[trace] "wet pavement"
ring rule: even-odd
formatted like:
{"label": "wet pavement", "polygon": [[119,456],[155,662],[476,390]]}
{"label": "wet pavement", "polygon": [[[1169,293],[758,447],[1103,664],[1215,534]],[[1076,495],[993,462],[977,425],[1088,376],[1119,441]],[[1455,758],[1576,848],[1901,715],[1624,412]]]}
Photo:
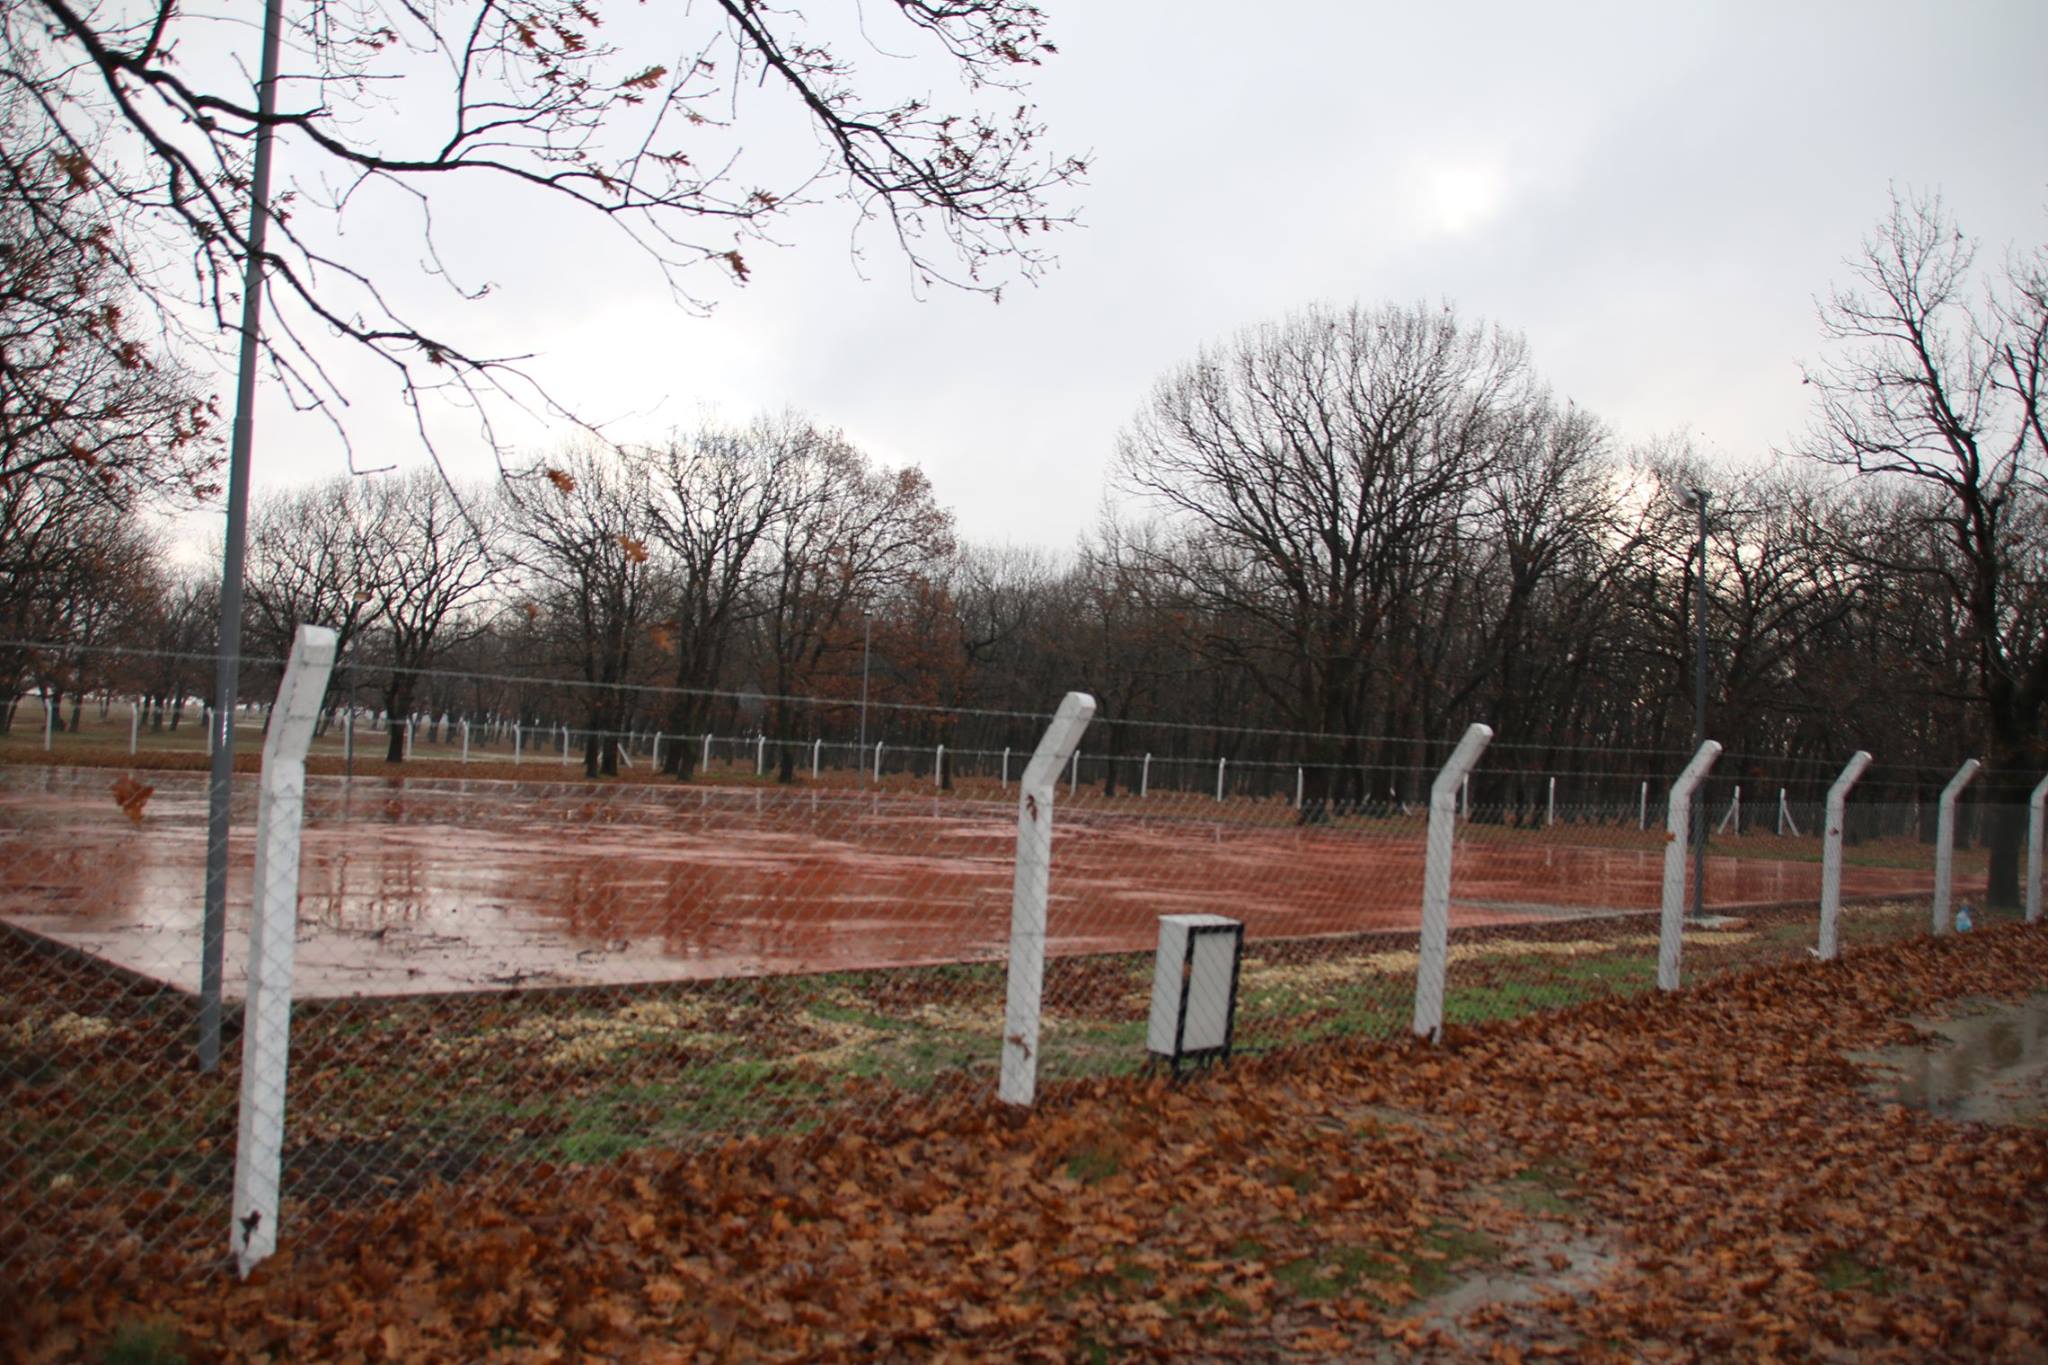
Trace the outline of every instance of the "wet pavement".
{"label": "wet pavement", "polygon": [[[1010,803],[839,790],[309,778],[295,980],[301,996],[341,996],[654,981],[793,971],[940,963],[1001,957],[1008,935],[1016,814]],[[1202,800],[1128,800],[1057,808],[1049,928],[1052,954],[1151,948],[1159,914],[1213,912],[1243,919],[1252,940],[1414,928],[1420,899],[1424,845],[1416,823],[1319,827],[1231,822]],[[205,842],[204,774],[137,773],[157,788],[132,823],[112,792],[118,771],[20,767],[0,770],[0,918],[187,990],[196,986]],[[1572,831],[1521,832],[1463,826],[1453,889],[1453,925],[1476,926],[1656,907],[1661,883],[1661,850],[1575,844]],[[1710,906],[1719,909],[1818,899],[1818,863],[1710,858]],[[227,989],[238,993],[246,947],[255,783],[239,781],[230,880]],[[1845,896],[1925,893],[1929,873],[1849,867]]]}

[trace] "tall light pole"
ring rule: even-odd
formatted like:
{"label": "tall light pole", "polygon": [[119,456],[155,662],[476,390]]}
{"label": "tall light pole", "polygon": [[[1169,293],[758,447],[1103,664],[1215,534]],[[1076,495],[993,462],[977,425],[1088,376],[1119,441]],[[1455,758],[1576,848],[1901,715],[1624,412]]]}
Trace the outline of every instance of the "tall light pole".
{"label": "tall light pole", "polygon": [[202,928],[201,988],[197,1048],[199,1070],[211,1073],[219,1064],[228,848],[234,757],[234,714],[239,692],[239,659],[245,538],[257,366],[259,357],[273,123],[280,56],[283,0],[267,0],[263,30],[248,239],[244,275],[236,406],[231,442],[220,611]]}
{"label": "tall light pole", "polygon": [[865,741],[869,691],[869,676],[872,620],[865,610],[863,614],[864,631],[861,706],[860,711],[858,753],[856,757],[856,765],[864,770],[866,750]]}
{"label": "tall light pole", "polygon": [[[1708,490],[1696,487],[1691,490],[1687,501],[1697,508],[1696,646],[1695,669],[1695,721],[1693,749],[1696,754],[1706,738],[1707,642],[1707,570]],[[1693,911],[1695,918],[1705,915],[1704,889],[1708,826],[1705,786],[1703,782],[1696,797],[1692,821],[1695,830]]]}

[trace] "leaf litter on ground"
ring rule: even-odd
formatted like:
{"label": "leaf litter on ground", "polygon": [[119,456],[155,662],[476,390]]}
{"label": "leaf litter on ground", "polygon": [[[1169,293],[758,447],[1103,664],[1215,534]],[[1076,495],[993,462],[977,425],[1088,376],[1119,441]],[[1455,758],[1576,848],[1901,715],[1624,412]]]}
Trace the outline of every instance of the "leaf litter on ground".
{"label": "leaf litter on ground", "polygon": [[2048,929],[2018,925],[1851,950],[1839,964],[1798,963],[1726,975],[1672,998],[1621,998],[1450,1032],[1443,1044],[1336,1042],[1245,1060],[1177,1084],[1160,1075],[1060,1083],[1028,1115],[960,1094],[906,1104],[864,1124],[680,1152],[640,1151],[607,1166],[540,1168],[518,1187],[434,1185],[383,1205],[344,1210],[315,1250],[285,1251],[240,1283],[214,1258],[134,1258],[126,1274],[86,1277],[46,1263],[0,1294],[0,1351],[25,1361],[92,1357],[146,1323],[191,1360],[1128,1359],[2041,1359],[2048,1323],[2048,1128],[1955,1123],[1873,1098],[1853,1051],[1913,1040],[1909,1017],[1940,1015],[1945,1002],[2010,1000],[2048,985]]}

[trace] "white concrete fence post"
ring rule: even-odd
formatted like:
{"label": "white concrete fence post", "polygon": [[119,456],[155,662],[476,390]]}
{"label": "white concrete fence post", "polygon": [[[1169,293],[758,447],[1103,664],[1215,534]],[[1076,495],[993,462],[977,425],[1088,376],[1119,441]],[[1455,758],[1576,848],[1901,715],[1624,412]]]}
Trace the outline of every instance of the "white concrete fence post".
{"label": "white concrete fence post", "polygon": [[708,772],[710,763],[712,735],[708,732],[703,734],[699,768],[700,772]]}
{"label": "white concrete fence post", "polygon": [[1790,811],[1786,790],[1781,788],[1778,795],[1779,808],[1778,819],[1778,832],[1781,837],[1789,827],[1793,837],[1801,837],[1801,833]]}
{"label": "white concrete fence post", "polygon": [[129,752],[132,757],[137,753],[139,741],[139,730],[140,708],[138,704],[131,704],[131,730]]}
{"label": "white concrete fence post", "polygon": [[1548,779],[1547,790],[1546,819],[1545,824],[1547,828],[1554,826],[1555,812],[1556,778],[1553,776]]}
{"label": "white concrete fence post", "polygon": [[1297,779],[1293,807],[1297,812],[1304,808],[1305,791],[1305,770],[1298,765],[1297,770]]}
{"label": "white concrete fence post", "polygon": [[819,779],[822,745],[822,738],[814,738],[811,766],[811,777],[814,782]]}
{"label": "white concrete fence post", "polygon": [[1149,772],[1152,760],[1152,756],[1148,751],[1144,756],[1141,769],[1141,778],[1140,795],[1141,799],[1147,797],[1149,792]]}
{"label": "white concrete fence post", "polygon": [[567,726],[563,724],[560,728],[561,754],[561,764],[565,766],[569,764],[569,731]]}
{"label": "white concrete fence post", "polygon": [[1821,908],[1817,957],[1830,962],[1838,957],[1838,928],[1847,796],[1872,761],[1871,753],[1859,750],[1852,756],[1827,795],[1825,811]]}
{"label": "white concrete fence post", "polygon": [[941,744],[936,747],[933,775],[933,784],[935,788],[942,787],[945,753],[945,746]]}
{"label": "white concrete fence post", "polygon": [[877,784],[881,781],[884,742],[879,740],[875,744],[873,767],[873,781]]}
{"label": "white concrete fence post", "polygon": [[1948,934],[1951,926],[1955,808],[1960,794],[1981,769],[1981,761],[1973,758],[1965,761],[1943,790],[1938,804],[1936,859],[1932,919],[1932,931],[1936,936]]}
{"label": "white concrete fence post", "polygon": [[1639,796],[1639,830],[1646,830],[1647,810],[1647,798],[1648,782],[1644,781],[1641,785]]}
{"label": "white concrete fence post", "polygon": [[465,719],[460,722],[461,728],[461,762],[465,764],[469,763],[470,737],[470,722]]}
{"label": "white concrete fence post", "polygon": [[1003,751],[1000,784],[1000,789],[1006,791],[1007,787],[1011,752],[1011,748],[1007,745]]}
{"label": "white concrete fence post", "polygon": [[656,771],[661,770],[661,749],[663,737],[661,731],[656,731],[652,738],[650,758],[650,767]]}
{"label": "white concrete fence post", "polygon": [[513,747],[513,757],[515,766],[520,765],[522,754],[522,727],[520,723],[515,721],[512,728],[514,742]]}
{"label": "white concrete fence post", "polygon": [[302,624],[297,633],[265,741],[261,773],[252,888],[253,913],[250,933],[230,1245],[242,1277],[276,1250],[284,1130],[306,758],[338,648],[334,630]]}
{"label": "white concrete fence post", "polygon": [[1459,813],[1463,819],[1470,821],[1470,779],[1468,773],[1461,782],[1459,790]]}
{"label": "white concrete fence post", "polygon": [[[1690,832],[1690,813],[1692,796],[1724,749],[1718,741],[1706,740],[1681,772],[1670,792],[1667,813],[1667,828],[1662,893],[1658,972],[1658,989],[1668,992],[1679,990],[1687,857]],[[1703,904],[1696,912],[1704,913]]]}
{"label": "white concrete fence post", "polygon": [[45,692],[43,698],[44,723],[43,744],[44,751],[49,752],[52,747],[53,725],[55,713],[57,708],[51,704],[49,694]]}
{"label": "white concrete fence post", "polygon": [[2027,885],[2025,893],[2025,920],[2029,923],[2039,922],[2042,916],[2044,822],[2044,807],[2048,807],[2048,776],[2044,778],[2033,790],[2029,799],[2029,828]]}
{"label": "white concrete fence post", "polygon": [[1227,758],[1219,757],[1218,763],[1215,800],[1220,803],[1225,799],[1225,794],[1227,775]]}
{"label": "white concrete fence post", "polygon": [[1431,792],[1422,903],[1422,913],[1412,1033],[1434,1041],[1441,1039],[1447,957],[1448,915],[1455,840],[1456,800],[1475,764],[1494,735],[1490,726],[1471,724],[1432,784]]}
{"label": "white concrete fence post", "polygon": [[760,776],[765,775],[765,743],[766,739],[765,731],[757,737],[757,752],[756,775]]}
{"label": "white concrete fence post", "polygon": [[1080,760],[1080,753],[1077,748],[1073,753],[1070,763],[1068,783],[1070,798],[1076,794],[1078,786],[1078,768]]}
{"label": "white concrete fence post", "polygon": [[1715,829],[1716,834],[1726,833],[1731,823],[1735,825],[1737,834],[1740,834],[1741,787],[1739,784],[1734,787],[1730,804],[1727,811]]}
{"label": "white concrete fence post", "polygon": [[1058,774],[1078,745],[1097,707],[1093,697],[1072,691],[1065,696],[1031,758],[1021,779],[1005,1016],[998,1098],[1010,1104],[1029,1105],[1035,1098],[1040,1030],[1049,884],[1053,804]]}

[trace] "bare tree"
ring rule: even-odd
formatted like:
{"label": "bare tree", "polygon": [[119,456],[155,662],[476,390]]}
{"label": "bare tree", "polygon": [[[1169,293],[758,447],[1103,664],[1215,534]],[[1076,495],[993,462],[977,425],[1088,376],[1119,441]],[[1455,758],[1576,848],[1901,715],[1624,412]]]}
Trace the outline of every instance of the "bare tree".
{"label": "bare tree", "polygon": [[433,469],[419,469],[404,477],[374,479],[367,485],[368,552],[374,563],[376,629],[389,663],[383,708],[393,721],[388,730],[386,762],[397,763],[405,759],[405,732],[397,719],[413,714],[419,677],[445,654],[482,631],[487,619],[477,610],[498,575],[491,544],[500,529],[500,503],[489,493],[477,489],[459,501]]}
{"label": "bare tree", "polygon": [[928,479],[914,466],[893,470],[877,466],[836,432],[814,431],[790,466],[786,511],[771,530],[767,603],[760,624],[764,669],[771,694],[769,728],[782,743],[779,774],[785,783],[794,777],[794,695],[811,690],[829,653],[846,648],[859,612],[908,582],[912,574],[952,553],[952,517],[935,502]]}
{"label": "bare tree", "polygon": [[[791,415],[759,419],[743,430],[707,425],[649,454],[653,492],[649,533],[664,552],[664,566],[672,576],[675,607],[667,642],[675,656],[675,693],[670,702],[666,726],[672,734],[694,733],[709,722],[712,690],[718,687],[738,627],[760,606],[759,586],[766,572],[765,542],[773,526],[787,514],[786,499],[796,481],[794,468],[814,434],[808,424]],[[664,769],[687,781],[697,756],[691,745],[677,743],[664,752]]]}
{"label": "bare tree", "polygon": [[2042,712],[2048,700],[2048,571],[2048,423],[2043,414],[2043,380],[2048,371],[2048,245],[1987,275],[1976,267],[1974,243],[1955,226],[1938,196],[1895,196],[1890,213],[1851,265],[1854,283],[1836,290],[1820,312],[1830,355],[1806,373],[1817,394],[1817,412],[1804,451],[1819,461],[1919,487],[1930,496],[1912,505],[1929,534],[1915,542],[1866,546],[1872,567],[1940,582],[1967,624],[1966,648],[1987,738],[1987,781],[2000,808],[1994,828],[1988,896],[1995,904],[2016,904],[2024,796],[2030,781],[2048,762],[2042,750]]}
{"label": "bare tree", "polygon": [[1463,325],[1448,308],[1312,309],[1282,323],[1249,330],[1164,377],[1119,444],[1122,478],[1188,530],[1183,557],[1159,566],[1179,575],[1184,591],[1234,625],[1208,642],[1211,650],[1241,666],[1292,726],[1344,740],[1345,799],[1356,802],[1373,657],[1401,599],[1421,592],[1446,569],[1458,519],[1499,457],[1502,416],[1519,408],[1530,382],[1524,344],[1499,330]]}
{"label": "bare tree", "polygon": [[139,496],[208,494],[219,454],[212,400],[139,327],[129,281],[117,266],[114,243],[119,222],[109,220],[41,121],[29,92],[17,82],[0,80],[0,249],[0,488],[28,480],[92,492],[114,507],[131,507]]}
{"label": "bare tree", "polygon": [[646,460],[637,454],[618,459],[596,449],[570,452],[535,472],[508,480],[506,487],[517,558],[531,595],[526,605],[535,622],[560,629],[559,645],[582,681],[586,776],[617,775],[620,732],[631,707],[635,665],[644,657],[646,632],[661,612],[660,587],[649,546],[653,533],[653,497]]}
{"label": "bare tree", "polygon": [[330,696],[346,690],[359,639],[381,618],[382,566],[376,545],[377,525],[368,490],[360,480],[338,478],[306,488],[280,491],[262,498],[251,511],[245,601],[248,650],[281,678],[281,665],[301,623],[333,628],[337,637],[337,662],[329,683]]}
{"label": "bare tree", "polygon": [[[245,36],[247,15],[199,12],[167,0],[133,6],[63,0],[23,0],[0,9],[0,81],[23,92],[35,118],[17,142],[54,162],[99,218],[154,236],[113,240],[109,256],[174,319],[193,306],[229,339],[249,245],[245,196],[257,128],[267,121],[291,177],[266,254],[266,295],[275,324],[261,344],[293,402],[342,415],[329,337],[369,351],[413,406],[439,392],[477,416],[488,438],[493,390],[529,401],[534,392],[506,358],[484,354],[431,329],[400,299],[400,279],[339,227],[345,209],[415,217],[424,272],[475,298],[489,286],[460,280],[460,245],[437,232],[437,211],[492,186],[515,203],[561,205],[611,227],[648,256],[685,304],[703,304],[683,272],[707,264],[743,281],[756,266],[742,254],[794,210],[824,197],[847,199],[905,253],[917,278],[993,290],[1011,269],[1028,277],[1041,268],[1040,235],[1065,217],[1050,201],[1084,167],[1041,151],[1042,126],[1017,94],[1022,78],[1053,51],[1041,12],[1023,0],[894,0],[863,16],[860,30],[883,52],[918,51],[961,83],[956,101],[867,93],[833,35],[791,8],[725,0],[628,23],[619,46],[605,40],[598,11],[581,0],[465,0],[425,7],[385,0],[291,8],[280,108],[268,117],[235,67],[188,59],[193,48]],[[764,152],[757,124],[794,119],[816,133],[816,152],[788,159]],[[183,257],[183,288],[156,267]],[[363,238],[387,250],[388,229]]]}

